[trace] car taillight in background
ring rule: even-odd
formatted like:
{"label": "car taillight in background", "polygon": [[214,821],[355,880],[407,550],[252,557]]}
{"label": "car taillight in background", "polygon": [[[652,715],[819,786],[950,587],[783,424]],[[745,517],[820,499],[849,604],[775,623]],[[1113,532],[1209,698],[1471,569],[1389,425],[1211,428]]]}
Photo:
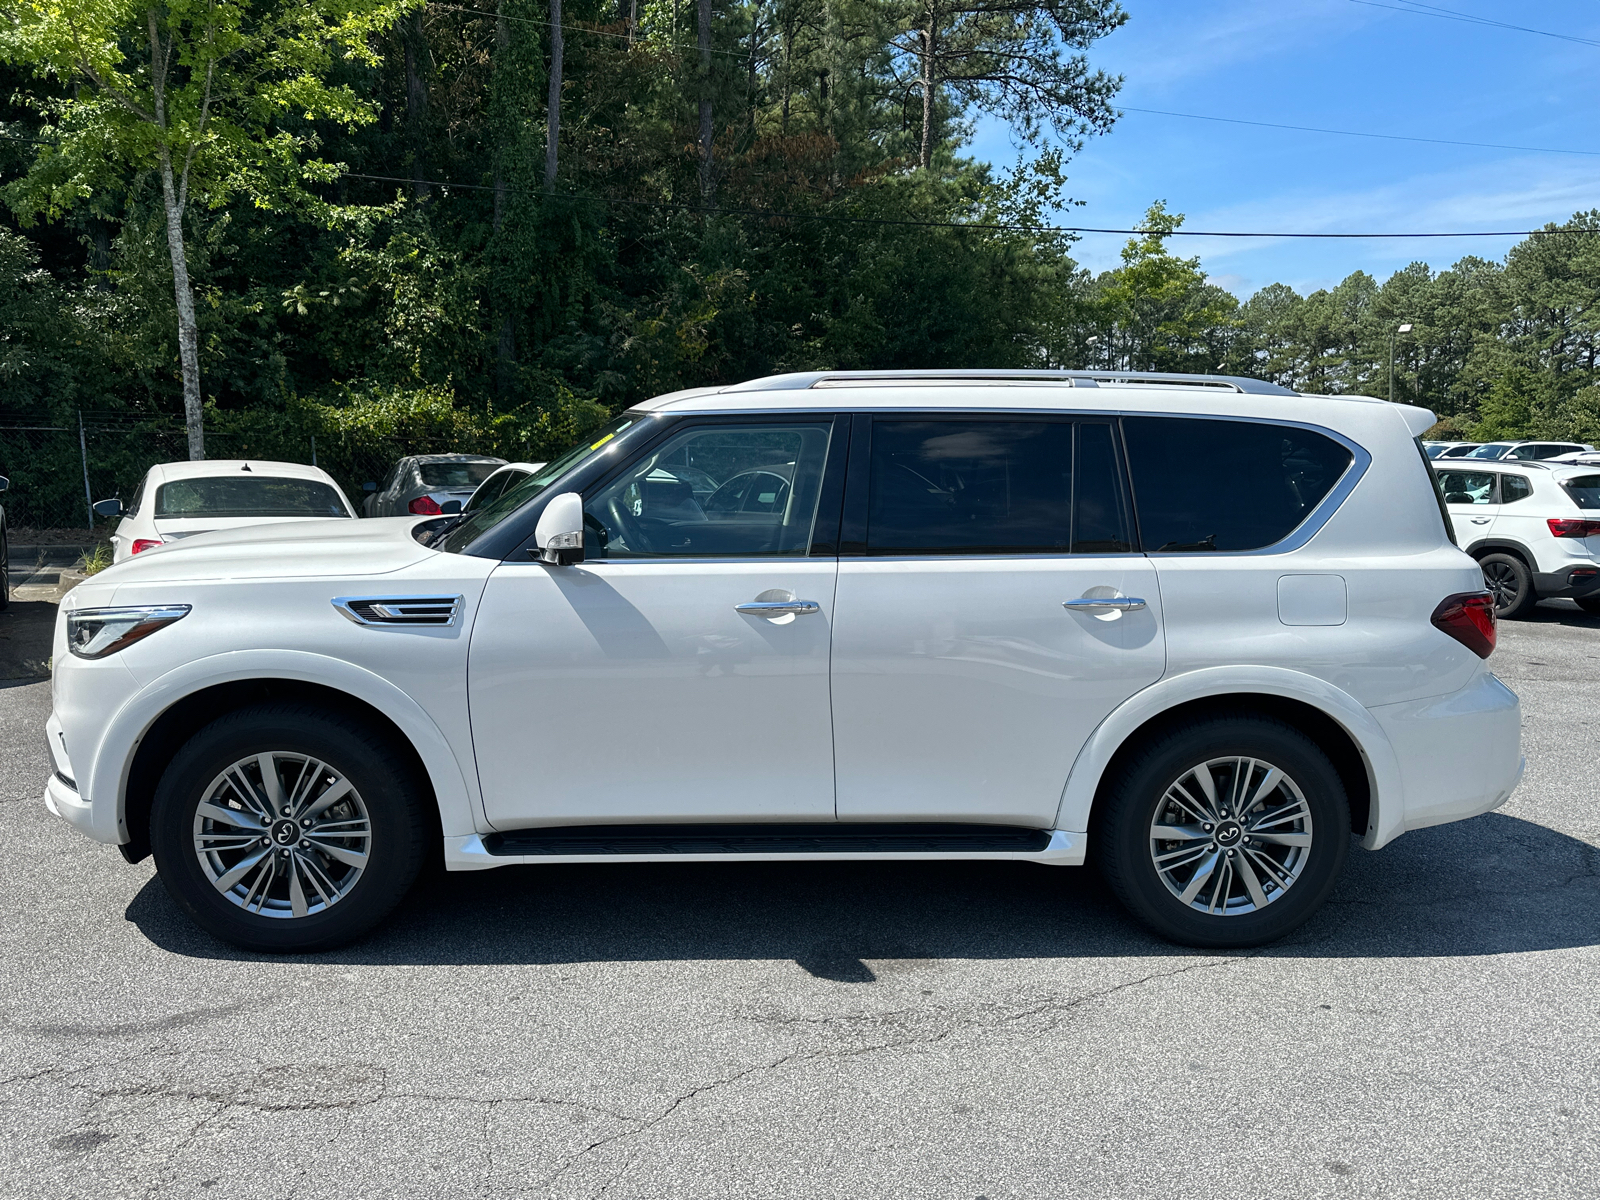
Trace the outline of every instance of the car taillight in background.
{"label": "car taillight in background", "polygon": [[149,539],[141,538],[136,540],[132,543],[131,554],[135,555],[149,549],[156,548],[164,544],[161,539]]}
{"label": "car taillight in background", "polygon": [[1565,518],[1549,518],[1547,523],[1553,537],[1585,538],[1593,536],[1600,536],[1600,520]]}
{"label": "car taillight in background", "polygon": [[408,508],[411,514],[432,516],[441,514],[442,510],[439,504],[430,496],[424,495],[409,502]]}
{"label": "car taillight in background", "polygon": [[1452,595],[1441,601],[1432,614],[1431,622],[1434,626],[1460,642],[1482,658],[1488,658],[1496,646],[1496,626],[1493,596],[1487,592],[1472,592]]}

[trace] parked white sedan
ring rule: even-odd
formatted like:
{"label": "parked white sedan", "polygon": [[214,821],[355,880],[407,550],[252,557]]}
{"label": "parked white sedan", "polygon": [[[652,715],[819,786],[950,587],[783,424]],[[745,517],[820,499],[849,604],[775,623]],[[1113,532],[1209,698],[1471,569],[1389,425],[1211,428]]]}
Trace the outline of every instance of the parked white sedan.
{"label": "parked white sedan", "polygon": [[330,475],[316,467],[293,463],[253,460],[205,460],[159,464],[149,470],[126,506],[119,498],[95,503],[95,513],[102,518],[122,516],[112,539],[114,562],[121,562],[144,551],[200,533],[271,523],[328,518],[355,519],[355,510]]}

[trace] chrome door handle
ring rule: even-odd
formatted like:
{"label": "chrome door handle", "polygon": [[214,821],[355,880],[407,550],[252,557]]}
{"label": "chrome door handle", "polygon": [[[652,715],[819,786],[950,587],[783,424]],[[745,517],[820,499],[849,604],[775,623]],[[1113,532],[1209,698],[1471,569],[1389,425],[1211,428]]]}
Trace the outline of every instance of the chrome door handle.
{"label": "chrome door handle", "polygon": [[788,615],[812,615],[820,612],[820,603],[808,600],[783,600],[779,601],[753,601],[735,605],[735,611],[741,614],[770,618]]}
{"label": "chrome door handle", "polygon": [[1470,518],[1471,522],[1477,524],[1488,524],[1491,518]]}
{"label": "chrome door handle", "polygon": [[1128,611],[1145,609],[1148,605],[1144,599],[1128,597],[1105,598],[1083,598],[1064,601],[1062,606],[1070,610],[1089,611]]}

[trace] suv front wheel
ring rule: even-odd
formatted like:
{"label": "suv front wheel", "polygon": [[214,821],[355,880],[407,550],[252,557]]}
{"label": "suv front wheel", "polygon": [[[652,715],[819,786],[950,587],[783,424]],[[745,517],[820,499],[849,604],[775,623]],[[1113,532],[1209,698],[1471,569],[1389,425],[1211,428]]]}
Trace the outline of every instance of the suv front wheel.
{"label": "suv front wheel", "polygon": [[1202,718],[1174,729],[1121,764],[1094,825],[1093,855],[1109,885],[1131,912],[1161,937],[1205,949],[1258,946],[1282,937],[1307,920],[1326,900],[1342,871],[1350,837],[1349,803],[1337,772],[1321,749],[1298,729],[1262,716]]}
{"label": "suv front wheel", "polygon": [[241,948],[270,952],[315,951],[346,943],[366,933],[393,909],[414,881],[425,855],[426,827],[418,785],[388,739],[349,715],[295,704],[267,704],[234,711],[202,729],[177,753],[158,784],[151,815],[151,843],[160,879],[174,899],[200,927]]}

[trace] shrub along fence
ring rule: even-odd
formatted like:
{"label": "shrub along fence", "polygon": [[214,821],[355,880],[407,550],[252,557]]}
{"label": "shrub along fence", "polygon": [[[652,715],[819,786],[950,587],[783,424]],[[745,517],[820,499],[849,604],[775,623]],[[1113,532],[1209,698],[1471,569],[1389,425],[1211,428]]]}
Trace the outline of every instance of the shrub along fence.
{"label": "shrub along fence", "polygon": [[[342,405],[302,405],[289,412],[222,412],[208,409],[204,435],[206,458],[294,462],[318,465],[334,477],[360,513],[364,482],[381,480],[398,458],[425,453],[477,453],[514,460],[548,460],[607,418],[600,405],[567,394],[554,397],[554,403],[498,415],[469,413],[454,406],[449,391],[428,389],[398,394],[351,396]],[[0,413],[0,474],[10,478],[10,488],[0,496],[12,529],[93,530],[92,502],[114,497],[129,498],[151,465],[188,459],[187,440],[182,420],[169,415],[76,411],[35,416]]]}

